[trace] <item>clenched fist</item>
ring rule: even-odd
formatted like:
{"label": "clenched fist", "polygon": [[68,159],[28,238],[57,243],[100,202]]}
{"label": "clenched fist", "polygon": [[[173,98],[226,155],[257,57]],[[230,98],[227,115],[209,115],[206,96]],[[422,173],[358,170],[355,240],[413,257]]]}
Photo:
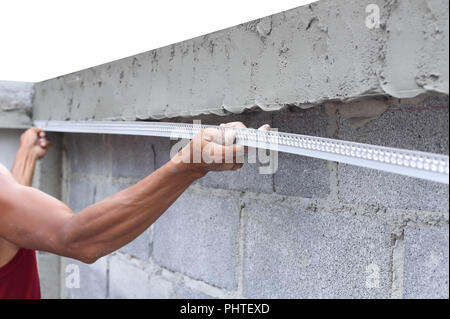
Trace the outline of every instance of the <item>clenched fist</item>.
{"label": "clenched fist", "polygon": [[45,132],[39,128],[30,128],[21,135],[20,142],[20,148],[33,156],[38,159],[42,158],[46,153],[50,145],[49,141],[47,140]]}

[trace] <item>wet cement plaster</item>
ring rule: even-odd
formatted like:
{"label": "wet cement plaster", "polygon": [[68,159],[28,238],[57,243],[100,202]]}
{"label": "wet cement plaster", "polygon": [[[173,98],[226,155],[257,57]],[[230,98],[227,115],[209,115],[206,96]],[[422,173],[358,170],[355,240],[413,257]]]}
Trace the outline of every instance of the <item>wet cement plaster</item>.
{"label": "wet cement plaster", "polygon": [[[427,92],[438,92],[448,94],[449,1],[445,0],[372,0],[380,9],[380,23],[378,29],[366,27],[366,2],[354,0],[322,0],[315,3],[246,23],[227,29],[35,84],[34,120],[141,120],[212,114],[240,113],[247,109],[258,108],[267,111],[280,109],[286,105],[308,108],[326,101],[346,101],[381,95],[388,95],[400,98],[411,98]],[[362,114],[363,119],[372,116]]]}
{"label": "wet cement plaster", "polygon": [[18,82],[0,81],[0,128],[25,128],[31,125],[32,104],[33,92],[33,83],[28,83]]}

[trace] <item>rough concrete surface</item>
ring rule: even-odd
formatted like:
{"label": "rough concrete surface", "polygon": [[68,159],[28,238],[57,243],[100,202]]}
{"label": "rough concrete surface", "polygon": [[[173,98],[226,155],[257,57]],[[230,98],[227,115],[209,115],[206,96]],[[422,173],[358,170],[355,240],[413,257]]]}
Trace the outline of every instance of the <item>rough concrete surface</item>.
{"label": "rough concrete surface", "polygon": [[448,224],[440,227],[414,225],[408,226],[405,230],[405,264],[404,285],[405,287],[404,298],[449,298],[449,229]]}
{"label": "rough concrete surface", "polygon": [[77,178],[73,177],[68,181],[69,185],[68,198],[67,204],[74,212],[78,212],[82,210],[88,206],[94,203],[96,185],[91,180],[84,178]]}
{"label": "rough concrete surface", "polygon": [[[298,155],[283,153],[278,153],[278,169],[274,176],[274,189],[276,193],[285,195],[312,198],[326,197],[330,191],[330,173],[328,167],[327,161],[317,159]],[[323,137],[331,137],[328,125],[328,116],[322,106],[314,109],[304,110],[293,110],[280,113],[273,115],[273,127],[280,131],[284,132]]]}
{"label": "rough concrete surface", "polygon": [[[344,211],[334,214],[320,213],[306,207],[285,207],[251,200],[246,206],[245,246],[243,266],[244,270],[244,293],[245,297],[265,298],[387,298],[389,291],[389,250],[390,238],[386,223],[380,220],[371,220],[366,217],[354,216]],[[367,281],[375,283],[368,286]],[[371,281],[373,275],[376,281]],[[371,271],[376,268],[375,274]]]}
{"label": "rough concrete surface", "polygon": [[56,255],[50,253],[42,252],[38,252],[37,255],[38,267],[41,286],[41,293],[43,299],[59,299],[61,295],[60,288],[60,257]]}
{"label": "rough concrete surface", "polygon": [[0,81],[0,128],[26,128],[31,126],[33,92],[33,85],[32,83]]}
{"label": "rough concrete surface", "polygon": [[[385,102],[391,104],[387,110],[380,117],[361,127],[355,128],[351,126],[351,122],[343,118],[339,118],[338,138],[340,139],[385,146],[424,151],[448,155],[449,150],[448,135],[449,129],[448,96],[433,96],[421,99],[421,103],[413,103],[406,101],[389,100]],[[394,174],[343,164],[339,164],[338,170],[339,188],[339,197],[346,203],[366,203],[379,205],[387,207],[409,209],[448,212],[449,206],[448,198],[449,192],[449,186],[441,184]]]}
{"label": "rough concrete surface", "polygon": [[[109,272],[110,277],[109,296],[112,298],[147,298],[151,297],[151,287],[149,284],[150,278],[150,274],[143,269],[139,268],[127,261],[115,256],[111,256]],[[123,273],[131,273],[134,275],[129,278],[124,278]],[[171,290],[167,289],[165,290],[169,291]]]}
{"label": "rough concrete surface", "polygon": [[189,40],[49,80],[36,84],[34,119],[49,120],[125,119],[129,120],[198,115],[204,113],[222,114],[228,112],[239,113],[248,108],[259,107],[264,110],[275,110],[289,104],[306,108],[321,101],[334,100],[347,100],[375,94],[387,94],[398,97],[412,97],[428,91],[448,93],[449,2],[445,0],[405,0],[399,1],[381,0],[371,1],[380,7],[380,28],[366,27],[366,1],[323,0],[314,3]]}
{"label": "rough concrete surface", "polygon": [[111,137],[110,135],[88,134],[66,134],[67,155],[66,156],[69,160],[71,173],[91,174],[107,176],[111,170]]}
{"label": "rough concrete surface", "polygon": [[111,136],[112,162],[112,177],[122,177],[142,179],[150,173],[155,170],[155,161],[153,151],[153,145],[151,142],[151,138],[142,136],[117,135],[119,136]]}
{"label": "rough concrete surface", "polygon": [[[69,258],[63,258],[62,266],[63,280],[62,285],[64,288],[62,297],[65,297],[79,299],[102,299],[107,297],[108,285],[108,264],[107,257],[103,257],[92,264],[85,264]],[[70,268],[67,268],[68,265],[74,265],[78,267],[80,276],[79,287],[68,287],[65,282],[68,277]],[[65,273],[67,269],[68,273]]]}
{"label": "rough concrete surface", "polygon": [[[181,196],[155,224],[153,251],[155,262],[169,269],[182,272],[194,278],[202,280],[215,286],[231,289],[235,288],[236,284],[235,277],[237,238],[239,222],[239,202],[232,197],[208,195],[208,193],[195,193],[188,191]],[[203,200],[207,196],[208,200]]]}
{"label": "rough concrete surface", "polygon": [[20,137],[24,130],[14,129],[0,129],[0,163],[7,168],[10,169],[12,166],[15,155],[19,147]]}

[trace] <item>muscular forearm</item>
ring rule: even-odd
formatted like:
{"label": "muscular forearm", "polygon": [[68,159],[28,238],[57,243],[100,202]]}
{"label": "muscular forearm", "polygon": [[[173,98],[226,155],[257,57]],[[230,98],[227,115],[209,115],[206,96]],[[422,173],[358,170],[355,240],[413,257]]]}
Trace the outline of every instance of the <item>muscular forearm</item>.
{"label": "muscular forearm", "polygon": [[11,172],[16,181],[20,184],[26,186],[31,186],[34,172],[37,160],[37,157],[33,153],[26,150],[27,149],[20,148],[16,155]]}
{"label": "muscular forearm", "polygon": [[[9,174],[0,174],[0,235],[21,247],[52,252],[61,255],[78,259],[85,262],[92,262],[100,257],[112,252],[130,242],[149,227],[183,192],[193,182],[211,170],[229,170],[243,167],[240,163],[226,163],[226,154],[231,149],[234,159],[243,150],[242,146],[224,144],[224,141],[234,141],[233,135],[213,128],[204,130],[195,136],[193,141],[185,148],[191,152],[181,152],[165,165],[135,185],[85,209],[76,214],[62,202],[33,188],[18,185]],[[35,163],[35,159],[21,153],[17,158],[13,171],[16,179],[21,180],[21,185],[30,185]],[[201,163],[193,163],[192,154],[196,152],[201,152],[202,158]]]}
{"label": "muscular forearm", "polygon": [[153,223],[183,192],[190,184],[203,175],[197,171],[192,170],[183,164],[177,164],[170,160],[167,164],[135,185],[85,209],[71,218],[69,222],[65,224],[64,231],[69,237],[65,238],[69,255],[82,254],[83,261],[92,262],[98,258],[116,250],[134,239]]}

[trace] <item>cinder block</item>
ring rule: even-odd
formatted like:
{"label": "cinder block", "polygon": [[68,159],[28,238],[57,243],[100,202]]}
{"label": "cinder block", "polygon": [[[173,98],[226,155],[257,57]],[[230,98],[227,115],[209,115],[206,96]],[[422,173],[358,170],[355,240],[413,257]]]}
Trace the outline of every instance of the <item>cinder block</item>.
{"label": "cinder block", "polygon": [[[330,184],[329,171],[327,161],[280,152],[278,155],[278,169],[274,176],[274,187],[276,193],[284,195],[311,198],[322,198],[327,196],[330,191]],[[327,116],[321,106],[316,108],[307,110],[296,110],[280,112],[274,115],[273,124],[274,128],[278,128],[278,131],[307,135],[327,137],[327,131],[328,123]]]}
{"label": "cinder block", "polygon": [[170,152],[171,142],[169,138],[163,137],[153,137],[152,139],[152,143],[154,148],[155,158],[155,170],[160,168],[170,160]]}
{"label": "cinder block", "polygon": [[37,254],[39,275],[40,280],[41,292],[43,299],[58,299],[61,297],[60,290],[60,257],[56,255],[50,253],[44,252],[38,252]]}
{"label": "cinder block", "polygon": [[150,279],[150,291],[149,298],[160,299],[165,299],[172,298],[174,293],[174,284],[168,280],[162,277],[157,275],[153,275]]}
{"label": "cinder block", "polygon": [[243,191],[248,191],[260,193],[273,193],[273,174],[261,174],[260,171],[261,163],[248,163],[247,155],[243,167],[236,171],[214,171],[208,172],[208,174],[199,180],[200,185],[207,187]]}
{"label": "cinder block", "polygon": [[110,277],[109,296],[111,298],[171,298],[173,291],[173,283],[163,278],[148,271],[144,270],[144,268],[131,263],[130,261],[120,256],[111,256],[110,262],[109,279]]}
{"label": "cinder block", "polygon": [[92,174],[106,176],[110,174],[111,168],[110,139],[110,135],[90,134],[66,134],[66,158],[69,160],[71,173]]}
{"label": "cinder block", "polygon": [[235,276],[237,240],[239,221],[239,205],[237,200],[231,197],[225,197],[196,193],[188,191],[181,196],[155,224],[154,232],[153,255],[157,263],[169,269],[181,272],[189,276],[226,289],[234,289],[236,285]]}
{"label": "cinder block", "polygon": [[[64,280],[63,285],[66,294],[68,298],[79,299],[102,299],[107,297],[107,257],[103,257],[92,264],[87,264],[68,258],[64,258],[64,266],[62,280]],[[68,286],[66,281],[73,273],[70,265],[75,265],[79,270],[80,279],[79,284],[80,284],[79,288]]]}
{"label": "cinder block", "polygon": [[202,292],[196,290],[183,284],[176,285],[174,298],[184,299],[212,299],[212,297]]}
{"label": "cinder block", "polygon": [[[448,98],[431,97],[418,105],[394,105],[377,119],[359,128],[352,128],[348,121],[340,120],[339,137],[341,139],[365,143],[445,154],[448,154],[448,134],[449,128],[448,105]],[[339,164],[338,172],[339,184],[339,199],[347,203],[363,203],[380,205],[386,207],[393,208],[438,211],[446,212],[449,208],[449,186],[436,183],[353,166],[349,165]]]}
{"label": "cinder block", "polygon": [[152,137],[142,136],[118,135],[111,136],[112,158],[112,177],[119,177],[136,178],[141,179],[147,176],[154,171],[155,165],[155,158],[152,145],[153,139]]}
{"label": "cinder block", "polygon": [[448,212],[449,208],[449,200],[448,202],[449,190],[448,185],[440,184],[414,178],[401,176],[390,173],[382,172],[343,164],[339,164],[338,174],[339,176],[339,199],[345,203],[366,204],[378,205],[390,208],[422,210]]}
{"label": "cinder block", "polygon": [[[150,230],[148,229],[132,241],[123,247],[118,250],[120,251],[143,260],[148,260],[150,256]],[[133,185],[135,183],[128,183],[120,182],[114,179],[111,180],[98,180],[95,184],[96,193],[95,198],[95,202],[98,202]]]}
{"label": "cinder block", "polygon": [[72,178],[68,181],[69,187],[68,205],[73,211],[78,212],[90,205],[94,203],[96,190],[96,184],[88,178],[84,177],[75,177],[77,178]]}
{"label": "cinder block", "polygon": [[12,168],[13,162],[16,154],[19,148],[21,135],[25,130],[6,129],[2,128],[0,123],[0,137],[1,135],[0,144],[0,164],[4,165],[8,170]]}
{"label": "cinder block", "polygon": [[110,285],[109,286],[109,298],[148,298],[150,291],[149,283],[150,277],[148,273],[141,269],[132,265],[129,261],[120,259],[122,257],[111,256],[109,270]]}
{"label": "cinder block", "polygon": [[449,298],[449,229],[448,225],[442,226],[426,226],[408,225],[405,230],[405,242],[404,283],[404,298]]}
{"label": "cinder block", "polygon": [[343,211],[339,213],[316,212],[303,207],[283,207],[252,200],[245,205],[245,237],[243,266],[244,276],[244,296],[252,298],[385,298],[389,296],[390,284],[390,257],[389,234],[387,225],[381,221],[348,213]]}

